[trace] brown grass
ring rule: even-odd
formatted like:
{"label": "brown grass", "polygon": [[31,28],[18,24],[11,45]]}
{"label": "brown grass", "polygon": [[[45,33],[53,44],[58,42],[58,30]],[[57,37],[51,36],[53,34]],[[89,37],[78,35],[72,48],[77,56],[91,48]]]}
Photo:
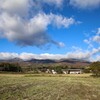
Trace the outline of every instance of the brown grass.
{"label": "brown grass", "polygon": [[100,78],[94,78],[89,76],[91,75],[87,74],[83,74],[73,75],[75,74],[69,75],[60,75],[42,74],[34,74],[36,75],[30,74],[32,75],[28,74],[14,74],[16,75],[10,74],[0,74],[0,100],[99,100],[100,96]]}

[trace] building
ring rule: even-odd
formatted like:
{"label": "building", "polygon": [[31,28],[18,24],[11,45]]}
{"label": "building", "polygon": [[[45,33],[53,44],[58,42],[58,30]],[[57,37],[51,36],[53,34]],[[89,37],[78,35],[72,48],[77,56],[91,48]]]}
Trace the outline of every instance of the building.
{"label": "building", "polygon": [[63,71],[63,74],[67,74],[67,72],[65,71]]}
{"label": "building", "polygon": [[51,73],[49,69],[48,70],[47,68],[46,73]]}
{"label": "building", "polygon": [[68,69],[67,72],[69,74],[82,74],[82,69]]}
{"label": "building", "polygon": [[52,69],[52,74],[57,74],[57,72],[53,70]]}

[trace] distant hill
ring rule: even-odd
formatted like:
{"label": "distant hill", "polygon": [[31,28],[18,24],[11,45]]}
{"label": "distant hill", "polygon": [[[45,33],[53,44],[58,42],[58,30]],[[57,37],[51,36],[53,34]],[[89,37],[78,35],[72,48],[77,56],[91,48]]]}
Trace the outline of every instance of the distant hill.
{"label": "distant hill", "polygon": [[56,61],[55,60],[45,59],[40,59],[42,60],[38,59],[32,59],[25,62],[37,63],[41,63],[45,64],[52,63],[56,63]]}
{"label": "distant hill", "polygon": [[23,62],[23,60],[19,58],[13,58],[13,59],[1,60],[0,61],[1,62]]}
{"label": "distant hill", "polygon": [[83,60],[77,59],[62,59],[58,60],[44,59],[33,59],[24,61],[24,60],[17,58],[13,58],[15,59],[4,60],[0,60],[0,62],[6,62],[15,63],[19,63],[20,65],[25,67],[26,65],[26,67],[29,66],[36,66],[34,67],[38,66],[36,67],[44,65],[45,66],[59,66],[57,65],[64,66],[69,66],[73,67],[78,68],[86,66],[88,66],[91,62]]}

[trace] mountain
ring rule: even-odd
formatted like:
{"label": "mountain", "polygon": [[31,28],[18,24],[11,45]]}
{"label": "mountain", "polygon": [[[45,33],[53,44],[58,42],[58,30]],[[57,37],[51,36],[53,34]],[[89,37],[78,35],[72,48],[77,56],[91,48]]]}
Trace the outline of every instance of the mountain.
{"label": "mountain", "polygon": [[0,61],[1,62],[23,62],[23,60],[19,58],[13,58],[13,59],[1,60]]}
{"label": "mountain", "polygon": [[73,64],[78,62],[83,63],[91,64],[90,63],[90,62],[85,60],[79,59],[61,59],[60,62],[62,62],[73,63]]}
{"label": "mountain", "polygon": [[25,62],[37,63],[41,63],[45,64],[52,63],[56,63],[56,61],[55,60],[45,59],[32,59]]}
{"label": "mountain", "polygon": [[42,66],[69,66],[73,67],[78,68],[86,66],[88,66],[91,62],[79,59],[62,59],[58,60],[44,59],[33,59],[24,61],[24,60],[17,58],[13,58],[15,59],[4,60],[0,60],[0,62],[7,62],[14,63],[18,63],[22,66],[26,67],[29,66],[33,66],[37,67]]}
{"label": "mountain", "polygon": [[67,66],[65,65],[69,66],[77,68],[75,67],[79,68],[80,67],[88,66],[91,62],[79,59],[63,59],[57,60],[43,59],[32,59],[24,62],[28,62],[26,63],[33,65],[35,64],[37,67],[37,65],[42,66],[40,65],[53,66],[57,66],[55,65],[59,66],[57,65],[63,66]]}

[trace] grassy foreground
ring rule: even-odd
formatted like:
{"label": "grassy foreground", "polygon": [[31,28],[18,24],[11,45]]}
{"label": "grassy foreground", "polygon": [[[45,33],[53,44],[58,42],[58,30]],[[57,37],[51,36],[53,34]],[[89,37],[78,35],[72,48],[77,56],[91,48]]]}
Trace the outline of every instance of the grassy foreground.
{"label": "grassy foreground", "polygon": [[79,75],[17,75],[19,74],[14,75],[10,74],[0,74],[0,100],[100,100],[100,78],[93,78],[88,75],[83,75],[85,74]]}

